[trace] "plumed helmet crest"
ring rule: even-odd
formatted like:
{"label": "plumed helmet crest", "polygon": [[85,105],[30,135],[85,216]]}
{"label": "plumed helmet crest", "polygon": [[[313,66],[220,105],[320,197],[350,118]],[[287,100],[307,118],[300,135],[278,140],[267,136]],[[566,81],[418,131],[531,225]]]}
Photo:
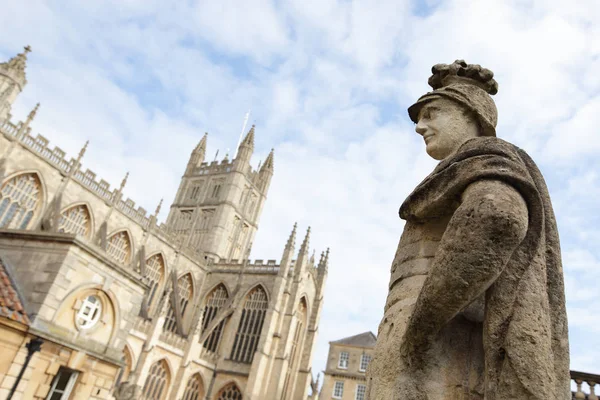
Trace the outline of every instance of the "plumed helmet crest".
{"label": "plumed helmet crest", "polygon": [[409,107],[408,112],[412,121],[417,123],[419,112],[423,105],[435,99],[446,98],[456,101],[475,113],[482,127],[484,136],[495,136],[498,117],[496,106],[491,96],[498,92],[498,84],[493,78],[493,72],[476,64],[468,64],[463,60],[457,60],[451,64],[437,64],[432,67],[432,75],[427,82],[434,90],[420,97],[416,103]]}

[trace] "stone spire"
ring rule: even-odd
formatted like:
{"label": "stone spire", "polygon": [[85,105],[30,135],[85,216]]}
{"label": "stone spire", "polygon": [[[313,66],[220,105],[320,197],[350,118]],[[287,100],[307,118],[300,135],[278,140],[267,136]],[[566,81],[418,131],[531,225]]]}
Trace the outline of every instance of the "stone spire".
{"label": "stone spire", "polygon": [[308,263],[310,240],[311,227],[308,227],[306,235],[301,245],[297,259],[294,269],[294,273],[296,280],[300,279],[306,269]]}
{"label": "stone spire", "polygon": [[291,263],[295,249],[295,245],[297,229],[297,223],[295,223],[285,246],[280,264],[280,275],[287,276]]}
{"label": "stone spire", "polygon": [[245,137],[240,143],[236,157],[237,164],[239,169],[245,171],[247,165],[249,165],[254,149],[255,125],[253,125]]}
{"label": "stone spire", "polygon": [[321,254],[321,259],[319,262],[317,272],[317,283],[319,297],[323,295],[324,287],[328,274],[329,254],[330,250],[331,249],[327,248],[326,252]]}
{"label": "stone spire", "polygon": [[27,118],[25,122],[19,127],[19,130],[17,134],[17,137],[22,137],[28,133],[29,131],[29,126],[35,117],[39,109],[41,103],[37,103],[33,110],[29,113]]}
{"label": "stone spire", "polygon": [[30,46],[26,46],[23,52],[18,54],[5,63],[0,63],[0,71],[4,72],[18,84],[22,90],[23,86],[27,83],[25,71],[27,60],[27,55],[31,50]]}
{"label": "stone spire", "polygon": [[266,194],[269,188],[270,184],[274,171],[274,149],[271,149],[270,153],[260,168],[259,172],[258,185],[262,192]]}
{"label": "stone spire", "polygon": [[201,153],[203,154],[203,158],[206,151],[207,139],[208,134],[206,131],[202,138],[197,145],[194,150],[194,152]]}
{"label": "stone spire", "polygon": [[162,205],[163,201],[163,198],[161,198],[159,203],[155,211],[154,215],[157,216],[158,216],[161,210]]}
{"label": "stone spire", "polygon": [[272,148],[270,152],[260,169],[260,172],[263,173],[269,171],[272,173],[274,170],[274,149]]}
{"label": "stone spire", "polygon": [[331,249],[327,248],[326,252],[322,253],[321,256],[318,266],[318,271],[319,276],[325,274],[327,274],[328,270],[329,256],[330,250]]}
{"label": "stone spire", "polygon": [[286,249],[292,249],[292,252],[295,246],[296,235],[297,231],[297,222],[295,222],[291,233],[286,244]]}
{"label": "stone spire", "polygon": [[26,46],[24,52],[21,53],[12,58],[8,61],[0,64],[0,119],[10,118],[10,114],[11,108],[18,95],[23,89],[27,82],[25,72],[27,59],[27,55],[31,50],[30,46]]}
{"label": "stone spire", "polygon": [[307,232],[303,241],[301,245],[300,252],[299,256],[305,254],[303,255],[307,255],[309,250],[310,239],[311,227],[309,226],[307,230]]}
{"label": "stone spire", "polygon": [[113,199],[114,202],[118,202],[121,198],[122,196],[123,190],[127,182],[129,174],[129,172],[127,172],[125,176],[121,182],[119,189],[116,191],[114,196]]}
{"label": "stone spire", "polygon": [[245,146],[252,146],[250,147],[254,148],[254,146],[255,126],[256,125],[252,125],[251,129],[249,131],[246,136],[242,141],[240,145],[240,147]]}
{"label": "stone spire", "polygon": [[204,162],[205,158],[207,143],[207,139],[208,133],[205,133],[204,135],[192,152],[186,170],[187,173],[191,173],[194,169],[198,167]]}
{"label": "stone spire", "polygon": [[79,152],[77,158],[71,167],[69,171],[69,176],[73,176],[78,169],[79,171],[79,169],[81,165],[81,161],[83,158],[87,150],[87,148],[89,144],[89,140],[87,140],[84,145]]}

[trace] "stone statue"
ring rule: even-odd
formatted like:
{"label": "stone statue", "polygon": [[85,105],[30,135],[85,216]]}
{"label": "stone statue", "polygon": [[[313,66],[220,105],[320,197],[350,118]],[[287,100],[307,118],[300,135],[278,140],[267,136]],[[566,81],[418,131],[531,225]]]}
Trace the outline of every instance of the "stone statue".
{"label": "stone statue", "polygon": [[115,391],[114,396],[115,400],[134,400],[139,399],[141,394],[140,391],[140,387],[132,383],[126,381],[120,384]]}
{"label": "stone statue", "polygon": [[530,157],[521,149],[496,137],[497,109],[490,95],[496,94],[498,86],[490,70],[459,60],[450,65],[437,64],[428,83],[435,89],[422,97],[407,110],[425,144],[427,153],[440,162],[431,174],[409,195],[400,208],[400,216],[406,223],[392,266],[388,297],[373,360],[368,371],[368,399],[373,400],[447,400],[570,399],[568,338],[563,279],[558,233],[548,192],[542,175]]}

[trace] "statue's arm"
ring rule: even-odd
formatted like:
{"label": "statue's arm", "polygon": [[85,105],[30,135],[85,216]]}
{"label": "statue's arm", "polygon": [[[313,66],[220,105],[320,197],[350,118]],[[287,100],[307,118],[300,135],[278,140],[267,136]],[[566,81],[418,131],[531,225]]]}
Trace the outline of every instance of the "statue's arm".
{"label": "statue's arm", "polygon": [[517,247],[525,236],[528,225],[528,214],[526,202],[514,188],[502,182],[489,180],[472,183],[462,195],[462,202],[452,217],[442,238],[423,288],[420,293],[404,337],[402,352],[409,363],[418,362],[420,357],[428,347],[434,336],[459,312],[488,289],[501,273]]}

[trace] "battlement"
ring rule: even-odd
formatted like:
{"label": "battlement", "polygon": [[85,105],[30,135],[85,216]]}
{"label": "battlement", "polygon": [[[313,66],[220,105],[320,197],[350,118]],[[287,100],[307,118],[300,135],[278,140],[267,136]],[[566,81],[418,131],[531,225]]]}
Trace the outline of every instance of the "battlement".
{"label": "battlement", "polygon": [[222,260],[212,265],[215,271],[222,272],[239,272],[243,267],[245,273],[256,273],[277,274],[280,269],[280,265],[277,261],[272,259],[265,262],[263,259],[247,260],[245,267],[243,260],[234,259],[230,261]]}
{"label": "battlement", "polygon": [[[226,158],[220,161],[202,162],[199,167],[196,168],[189,174],[193,176],[204,175],[211,175],[227,173],[231,172],[236,159],[230,160]],[[251,168],[249,172],[251,178],[258,174],[258,169]]]}

